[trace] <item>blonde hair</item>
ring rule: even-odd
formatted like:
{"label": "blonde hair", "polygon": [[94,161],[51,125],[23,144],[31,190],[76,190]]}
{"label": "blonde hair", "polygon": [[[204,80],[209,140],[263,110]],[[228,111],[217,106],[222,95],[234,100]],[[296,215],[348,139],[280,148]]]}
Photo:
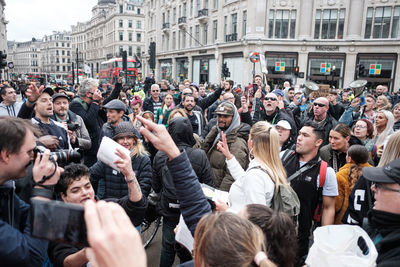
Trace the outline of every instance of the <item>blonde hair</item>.
{"label": "blonde hair", "polygon": [[139,138],[135,138],[135,141],[136,145],[131,150],[130,157],[137,156],[144,156],[144,155],[148,156],[150,155],[148,151],[147,151],[145,147],[142,143],[142,142]]}
{"label": "blonde hair", "polygon": [[[196,267],[217,266],[243,267],[248,266],[257,266],[254,262],[254,258],[258,252],[265,251],[264,236],[260,228],[248,220],[230,212],[219,212],[207,215],[202,218],[197,225],[194,237],[194,262]],[[258,266],[267,267],[277,267],[274,263],[268,259],[263,259]]]}
{"label": "blonde hair", "polygon": [[383,113],[387,120],[387,123],[385,128],[383,132],[379,134],[378,133],[376,127],[374,127],[374,136],[378,136],[377,137],[375,144],[378,146],[380,146],[385,143],[384,142],[387,136],[393,131],[394,119],[392,112],[385,110],[381,110],[376,113]]}
{"label": "blonde hair", "polygon": [[397,159],[400,158],[400,131],[396,131],[395,133],[391,135],[385,147],[381,158],[377,167],[382,167],[388,164],[392,161]]}
{"label": "blonde hair", "polygon": [[250,131],[250,137],[253,142],[253,150],[254,156],[260,163],[263,168],[268,171],[269,174],[274,183],[276,188],[281,184],[288,184],[286,172],[281,160],[279,156],[280,149],[279,144],[279,134],[271,124],[267,122],[263,121],[259,121],[253,125]]}
{"label": "blonde hair", "polygon": [[379,99],[383,101],[385,103],[379,107],[377,107],[377,110],[378,112],[382,110],[386,110],[390,111],[391,110],[391,106],[392,106],[388,99],[385,95],[381,95],[377,97],[377,101]]}

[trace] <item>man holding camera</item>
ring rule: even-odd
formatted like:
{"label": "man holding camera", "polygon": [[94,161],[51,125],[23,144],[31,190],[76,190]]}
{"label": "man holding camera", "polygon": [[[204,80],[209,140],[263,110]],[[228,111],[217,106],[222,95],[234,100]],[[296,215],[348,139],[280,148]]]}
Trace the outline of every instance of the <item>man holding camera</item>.
{"label": "man holding camera", "polygon": [[61,123],[66,124],[68,131],[68,133],[72,147],[81,149],[86,150],[90,149],[91,145],[90,137],[84,122],[80,116],[69,110],[69,98],[66,94],[62,93],[57,93],[52,96],[53,102],[54,116],[53,114],[52,119]]}
{"label": "man holding camera", "polygon": [[[41,266],[44,260],[48,242],[46,241],[34,238],[30,234],[30,210],[29,205],[20,199],[15,193],[15,185],[14,180],[25,176],[27,172],[27,168],[34,159],[34,150],[36,146],[34,134],[37,134],[37,129],[29,122],[18,118],[8,117],[0,117],[0,160],[0,253],[1,265],[6,266]],[[33,178],[34,186],[32,190],[32,197],[47,199],[52,198],[52,193],[51,186],[57,183],[62,169],[58,167],[56,163],[50,160],[50,153],[47,149],[42,156],[37,155],[33,168]],[[48,179],[43,180],[42,178],[47,176]]]}
{"label": "man holding camera", "polygon": [[[60,192],[61,197],[64,202],[82,205],[87,201],[93,200],[97,199],[90,181],[90,175],[89,170],[84,164],[71,164],[65,168],[55,189]],[[109,200],[117,203],[122,206],[133,224],[137,227],[142,223],[147,205],[147,200],[142,193],[141,189],[134,172],[132,168],[131,158],[118,149],[115,153],[120,159],[114,162],[121,171],[125,178],[128,188],[128,195],[120,199],[115,199]],[[51,242],[48,250],[49,256],[55,267],[62,266],[81,266],[85,264],[89,261],[85,247],[78,247],[66,244]]]}

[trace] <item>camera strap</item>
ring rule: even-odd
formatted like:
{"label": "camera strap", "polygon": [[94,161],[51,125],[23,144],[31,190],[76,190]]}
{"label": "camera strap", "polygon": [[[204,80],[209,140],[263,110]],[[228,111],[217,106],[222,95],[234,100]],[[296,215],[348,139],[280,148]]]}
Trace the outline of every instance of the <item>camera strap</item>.
{"label": "camera strap", "polygon": [[43,185],[43,183],[47,180],[48,180],[56,173],[57,169],[57,164],[54,158],[51,157],[50,160],[54,165],[54,170],[51,174],[47,176],[43,176],[41,180],[37,182],[34,181],[34,186],[39,186],[47,189],[51,189],[52,190],[54,186],[52,185]]}

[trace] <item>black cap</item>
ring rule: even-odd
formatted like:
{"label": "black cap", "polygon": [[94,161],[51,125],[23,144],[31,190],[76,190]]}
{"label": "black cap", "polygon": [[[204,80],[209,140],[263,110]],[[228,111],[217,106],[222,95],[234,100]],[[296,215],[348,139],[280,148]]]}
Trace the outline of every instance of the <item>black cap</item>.
{"label": "black cap", "polygon": [[63,93],[57,93],[52,96],[53,103],[57,98],[62,97],[63,97],[69,100],[71,99],[65,94]]}
{"label": "black cap", "polygon": [[363,168],[362,173],[365,179],[366,179],[373,182],[382,183],[396,183],[400,184],[400,159],[396,159],[385,166],[383,167],[367,167]]}
{"label": "black cap", "polygon": [[51,96],[55,95],[54,94],[54,90],[52,88],[48,87],[47,87],[45,88],[44,88],[42,92],[41,93],[41,94],[46,93],[50,95]]}

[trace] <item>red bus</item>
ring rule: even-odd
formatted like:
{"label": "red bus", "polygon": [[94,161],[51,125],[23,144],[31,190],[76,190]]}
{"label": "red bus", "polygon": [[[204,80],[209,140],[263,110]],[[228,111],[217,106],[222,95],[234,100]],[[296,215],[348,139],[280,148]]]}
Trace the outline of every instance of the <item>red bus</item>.
{"label": "red bus", "polygon": [[[112,58],[100,64],[99,77],[100,83],[104,84],[103,85],[103,86],[107,86],[108,84],[113,85],[115,84],[118,77],[120,71],[122,71],[122,58]],[[126,75],[127,79],[126,84],[133,84],[133,83],[137,76],[136,60],[128,57],[127,60],[127,71]]]}
{"label": "red bus", "polygon": [[[79,84],[85,77],[86,79],[86,75],[82,69],[78,69],[78,80]],[[72,73],[70,72],[68,76],[68,82],[70,83],[74,83],[76,82],[76,79],[77,69],[75,69],[73,70],[75,75],[74,79],[75,79],[73,82],[72,79]]]}

